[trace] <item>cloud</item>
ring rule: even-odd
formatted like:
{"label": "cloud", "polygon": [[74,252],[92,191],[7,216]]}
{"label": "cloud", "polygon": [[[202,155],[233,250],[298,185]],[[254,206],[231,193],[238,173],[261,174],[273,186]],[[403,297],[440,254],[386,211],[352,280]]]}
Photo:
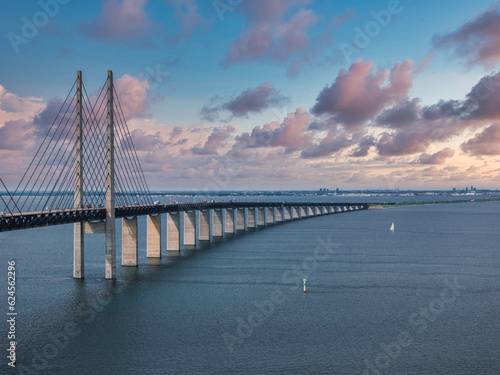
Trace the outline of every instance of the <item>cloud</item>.
{"label": "cloud", "polygon": [[198,146],[191,148],[191,153],[198,155],[214,155],[218,154],[218,150],[223,147],[226,146],[231,134],[235,132],[235,128],[231,126],[227,126],[226,128],[215,128],[208,138],[203,147]]}
{"label": "cloud", "polygon": [[154,134],[147,134],[144,130],[140,129],[135,129],[130,133],[130,138],[134,146],[137,151],[150,151],[157,147],[165,144],[163,141],[159,131]]}
{"label": "cloud", "polygon": [[207,121],[214,121],[220,118],[220,112],[227,111],[231,114],[231,117],[243,118],[248,116],[251,113],[258,113],[270,107],[276,107],[288,101],[289,99],[281,95],[280,91],[273,87],[272,82],[267,82],[257,87],[248,89],[242,92],[241,94],[225,103],[218,105],[214,105],[214,102],[217,101],[218,97],[214,97],[209,105],[205,105],[202,109],[200,113],[203,119]]}
{"label": "cloud", "polygon": [[315,24],[316,18],[312,10],[301,9],[287,21],[283,20],[284,14],[288,9],[299,2],[291,0],[288,5],[284,0],[256,0],[246,5],[240,6],[247,20],[247,24],[239,38],[230,45],[224,62],[226,66],[239,62],[253,61],[259,59],[267,59],[281,62],[287,61],[290,55],[308,44],[307,29]]}
{"label": "cloud", "polygon": [[[289,63],[287,75],[295,78],[307,66],[321,63],[317,61],[322,52],[331,46],[334,36],[334,31],[343,23],[353,18],[355,14],[352,10],[347,9],[328,20],[306,7],[313,2],[309,0],[255,0],[242,2],[238,9],[245,20],[245,24],[238,38],[230,45],[223,62],[226,67],[239,63],[254,61],[266,61],[280,64]],[[319,32],[314,32],[315,27]],[[319,20],[323,24],[318,24]]]}
{"label": "cloud", "polygon": [[434,53],[429,53],[420,63],[416,69],[415,68],[415,73],[419,74],[420,73],[427,67],[430,61],[435,56]]}
{"label": "cloud", "polygon": [[465,59],[470,66],[480,64],[488,68],[493,66],[500,61],[500,3],[497,3],[481,14],[475,19],[466,23],[456,30],[448,34],[434,36],[433,41],[435,47],[443,49],[450,48],[454,50],[455,55]]}
{"label": "cloud", "polygon": [[325,157],[337,152],[352,145],[354,141],[349,135],[344,132],[339,133],[335,131],[330,131],[318,144],[309,146],[309,147],[301,151],[301,158],[314,158]]}
{"label": "cloud", "polygon": [[429,164],[434,165],[443,164],[447,161],[445,160],[454,156],[455,152],[454,150],[448,147],[435,153],[430,155],[430,154],[425,153],[420,156],[417,162],[417,163],[422,164]]}
{"label": "cloud", "polygon": [[[304,68],[309,65],[320,66],[326,62],[322,61],[318,61],[318,57],[331,45],[335,35],[334,32],[340,25],[354,18],[356,13],[350,9],[345,9],[342,13],[331,18],[330,22],[324,27],[324,31],[317,37],[311,40],[309,44],[296,53],[295,57],[292,58],[287,74],[290,77],[297,77]],[[325,64],[331,65],[330,61]]]}
{"label": "cloud", "polygon": [[500,155],[500,124],[494,124],[481,131],[483,132],[478,133],[472,138],[465,142],[461,145],[461,149],[466,153],[472,156],[485,156]]}
{"label": "cloud", "polygon": [[22,97],[9,92],[8,92],[4,86],[0,85],[0,111],[2,111],[11,114],[9,117],[13,114],[20,113],[26,113],[26,111],[31,111],[39,109],[42,105],[42,98],[30,97]]}
{"label": "cloud", "polygon": [[461,109],[469,119],[480,119],[493,120],[500,119],[500,71],[495,74],[487,75],[479,80],[479,81],[471,90],[467,95],[466,100]]}
{"label": "cloud", "polygon": [[16,150],[22,150],[26,148],[31,137],[30,136],[29,132],[31,129],[30,124],[21,119],[17,120],[7,121],[0,129],[0,151],[7,150],[11,151]]}
{"label": "cloud", "polygon": [[147,116],[147,112],[150,105],[150,94],[149,89],[151,85],[149,81],[140,77],[138,78],[125,74],[121,78],[115,79],[114,83],[117,94],[126,119],[127,121],[134,118],[139,118]]}
{"label": "cloud", "polygon": [[409,60],[395,64],[390,72],[379,70],[373,74],[373,61],[364,61],[358,60],[350,66],[349,71],[341,69],[334,83],[324,88],[317,97],[316,102],[311,112],[316,115],[332,115],[336,121],[347,127],[358,126],[371,119],[387,106],[393,104],[406,97],[412,85],[413,73],[413,62]]}
{"label": "cloud", "polygon": [[419,100],[415,98],[411,100],[407,99],[403,100],[393,107],[385,110],[376,118],[376,123],[380,126],[387,126],[393,128],[402,128],[408,125],[414,123],[418,119],[421,109],[419,105]]}
{"label": "cloud", "polygon": [[236,138],[237,142],[234,148],[241,151],[242,149],[249,148],[274,147],[284,147],[287,154],[301,149],[309,145],[312,141],[312,135],[308,132],[308,128],[313,118],[308,114],[306,110],[302,108],[297,108],[296,112],[288,114],[281,124],[277,122],[265,124],[262,128],[259,126],[255,127],[250,134],[245,132]]}
{"label": "cloud", "polygon": [[149,0],[106,0],[103,4],[102,11],[95,20],[89,23],[84,23],[80,26],[80,30],[91,39],[103,40],[109,42],[138,40],[136,39],[146,36],[158,29],[158,25],[149,19],[144,8]]}
{"label": "cloud", "polygon": [[173,38],[177,41],[185,39],[191,36],[194,32],[198,26],[206,25],[206,22],[203,18],[198,11],[199,6],[197,0],[167,0],[167,4],[168,4],[173,8],[174,12],[175,18],[179,23],[178,30],[178,34]]}

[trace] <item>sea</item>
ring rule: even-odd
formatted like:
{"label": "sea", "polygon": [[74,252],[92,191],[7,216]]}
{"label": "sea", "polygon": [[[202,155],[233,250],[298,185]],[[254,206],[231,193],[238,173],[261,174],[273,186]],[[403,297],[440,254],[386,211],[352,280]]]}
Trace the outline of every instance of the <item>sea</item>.
{"label": "sea", "polygon": [[[121,267],[120,248],[121,226],[117,220],[117,280],[104,280],[105,235],[85,235],[85,280],[75,280],[72,276],[73,225],[65,225],[0,233],[1,312],[0,339],[3,354],[0,363],[0,374],[48,374],[52,375],[107,374],[234,374],[279,375],[283,374],[408,375],[500,375],[500,202],[476,202],[417,205],[313,217],[226,236],[222,239],[185,248],[178,254],[169,254],[163,249],[162,259],[147,259],[146,254],[146,225],[144,216],[139,219],[139,267]],[[15,267],[15,315],[9,315],[8,262]],[[17,346],[15,367],[10,366],[9,351],[13,326]],[[357,201],[382,200],[374,197],[356,197]],[[297,200],[310,201],[312,197],[293,197]],[[396,230],[388,230],[393,222]]]}

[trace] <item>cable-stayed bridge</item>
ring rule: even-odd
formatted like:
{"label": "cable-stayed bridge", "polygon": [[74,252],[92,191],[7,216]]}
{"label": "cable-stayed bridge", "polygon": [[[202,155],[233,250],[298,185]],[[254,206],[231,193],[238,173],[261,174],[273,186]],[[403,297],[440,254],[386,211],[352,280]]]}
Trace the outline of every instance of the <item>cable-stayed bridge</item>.
{"label": "cable-stayed bridge", "polygon": [[122,266],[138,266],[138,216],[147,215],[147,257],[161,257],[161,245],[163,241],[161,227],[162,214],[166,214],[167,240],[166,245],[167,251],[179,251],[182,245],[195,245],[197,241],[208,241],[226,234],[306,217],[367,209],[367,203],[257,202],[224,202],[177,204],[161,204],[154,202],[137,155],[114,84],[112,71],[108,71],[108,77],[98,93],[89,96],[80,72],[23,176],[14,191],[9,191],[0,179],[7,194],[0,196],[4,209],[0,215],[0,231],[9,231],[64,224],[74,223],[74,278],[84,278],[84,234],[106,233],[105,278],[110,279],[116,278],[116,218],[122,218]]}

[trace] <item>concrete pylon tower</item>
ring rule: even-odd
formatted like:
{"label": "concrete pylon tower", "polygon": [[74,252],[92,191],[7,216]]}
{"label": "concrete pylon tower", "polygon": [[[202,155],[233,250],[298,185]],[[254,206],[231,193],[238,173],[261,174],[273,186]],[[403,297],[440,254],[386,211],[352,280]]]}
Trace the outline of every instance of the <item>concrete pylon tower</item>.
{"label": "concrete pylon tower", "polygon": [[107,114],[107,122],[106,179],[106,222],[105,226],[106,238],[106,246],[105,275],[106,279],[116,279],[116,240],[115,217],[115,192],[114,175],[115,171],[114,160],[114,101],[113,74],[111,70],[108,70]]}
{"label": "concrete pylon tower", "polygon": [[[77,71],[76,94],[76,114],[75,147],[75,165],[74,188],[74,209],[83,209],[83,130],[82,126],[83,122],[82,103],[82,71]],[[84,222],[74,223],[74,254],[73,277],[76,279],[80,279],[84,278]]]}

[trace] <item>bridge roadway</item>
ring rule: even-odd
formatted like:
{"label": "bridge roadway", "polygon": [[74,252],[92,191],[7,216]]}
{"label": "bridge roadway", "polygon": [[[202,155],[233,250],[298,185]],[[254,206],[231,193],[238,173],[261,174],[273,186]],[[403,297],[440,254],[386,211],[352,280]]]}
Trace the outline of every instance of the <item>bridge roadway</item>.
{"label": "bridge roadway", "polygon": [[[359,209],[369,209],[369,203],[340,203],[318,202],[208,202],[206,203],[191,203],[169,204],[146,205],[120,206],[115,207],[115,218],[132,217],[147,215],[155,215],[164,213],[185,212],[200,210],[238,209],[249,208],[320,207],[351,207],[355,206]],[[102,207],[95,208],[73,209],[39,211],[26,213],[3,214],[0,218],[0,232],[75,223],[82,222],[100,222],[105,221],[106,208]]]}

